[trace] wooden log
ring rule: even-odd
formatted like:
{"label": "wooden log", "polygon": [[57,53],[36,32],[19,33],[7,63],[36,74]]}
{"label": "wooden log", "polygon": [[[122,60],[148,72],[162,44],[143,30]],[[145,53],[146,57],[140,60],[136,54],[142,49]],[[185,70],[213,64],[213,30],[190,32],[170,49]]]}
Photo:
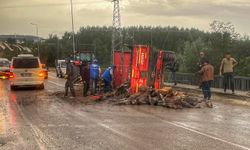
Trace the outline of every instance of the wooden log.
{"label": "wooden log", "polygon": [[173,95],[173,91],[172,87],[165,87],[161,89],[159,89],[158,88],[157,93],[164,95],[162,96],[169,95]]}

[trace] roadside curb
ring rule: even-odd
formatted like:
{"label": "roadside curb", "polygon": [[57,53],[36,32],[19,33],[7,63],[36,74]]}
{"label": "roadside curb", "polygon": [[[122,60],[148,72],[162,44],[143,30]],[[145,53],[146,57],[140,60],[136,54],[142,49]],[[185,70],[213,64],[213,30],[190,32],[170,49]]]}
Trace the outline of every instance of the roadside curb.
{"label": "roadside curb", "polygon": [[[232,104],[241,105],[250,106],[250,96],[237,94],[234,95],[226,93],[222,93],[215,90],[211,89],[212,90],[212,94],[213,100],[223,102]],[[174,89],[179,91],[190,92],[194,94],[201,95],[202,95],[202,93],[201,89],[194,89],[186,87],[176,86],[172,88],[174,88]]]}

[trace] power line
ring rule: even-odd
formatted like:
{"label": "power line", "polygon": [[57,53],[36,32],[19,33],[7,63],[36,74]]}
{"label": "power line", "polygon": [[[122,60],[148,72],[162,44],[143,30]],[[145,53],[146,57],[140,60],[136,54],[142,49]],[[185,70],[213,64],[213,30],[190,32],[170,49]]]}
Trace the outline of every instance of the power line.
{"label": "power line", "polygon": [[112,36],[112,40],[111,57],[111,64],[113,64],[114,58],[114,52],[116,48],[121,49],[122,47],[122,34],[121,23],[120,6],[120,0],[113,0],[114,5],[113,14],[113,21]]}

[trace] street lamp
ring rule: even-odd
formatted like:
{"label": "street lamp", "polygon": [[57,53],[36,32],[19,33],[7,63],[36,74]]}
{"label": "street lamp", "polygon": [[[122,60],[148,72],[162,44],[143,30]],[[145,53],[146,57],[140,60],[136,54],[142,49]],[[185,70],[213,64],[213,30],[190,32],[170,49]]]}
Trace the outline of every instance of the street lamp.
{"label": "street lamp", "polygon": [[73,47],[73,51],[74,61],[75,59],[75,38],[74,25],[74,21],[73,8],[73,4],[72,0],[70,0],[71,6],[71,14],[72,28],[72,33]]}
{"label": "street lamp", "polygon": [[35,26],[36,28],[36,35],[38,39],[37,45],[38,49],[38,57],[40,57],[40,50],[39,45],[40,39],[38,35],[38,25],[34,23],[30,23],[30,24]]}

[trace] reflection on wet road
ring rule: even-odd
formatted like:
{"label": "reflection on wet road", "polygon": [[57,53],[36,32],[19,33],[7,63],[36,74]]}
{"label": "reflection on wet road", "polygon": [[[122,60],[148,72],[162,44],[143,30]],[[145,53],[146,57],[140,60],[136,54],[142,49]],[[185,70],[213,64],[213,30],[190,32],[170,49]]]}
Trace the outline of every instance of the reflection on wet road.
{"label": "reflection on wet road", "polygon": [[72,104],[53,95],[53,92],[63,91],[64,80],[56,78],[53,74],[46,82],[45,90],[37,90],[31,89],[12,91],[9,90],[8,80],[0,80],[0,149],[77,149],[91,150],[116,149],[135,150],[140,149],[144,150],[161,149],[191,149],[189,150],[200,149],[224,149],[228,150],[233,149],[250,149],[250,108],[248,107],[229,105],[230,104],[216,103],[215,109],[195,109],[173,110],[160,107],[140,106],[114,106],[106,104],[87,105],[81,104]]}

